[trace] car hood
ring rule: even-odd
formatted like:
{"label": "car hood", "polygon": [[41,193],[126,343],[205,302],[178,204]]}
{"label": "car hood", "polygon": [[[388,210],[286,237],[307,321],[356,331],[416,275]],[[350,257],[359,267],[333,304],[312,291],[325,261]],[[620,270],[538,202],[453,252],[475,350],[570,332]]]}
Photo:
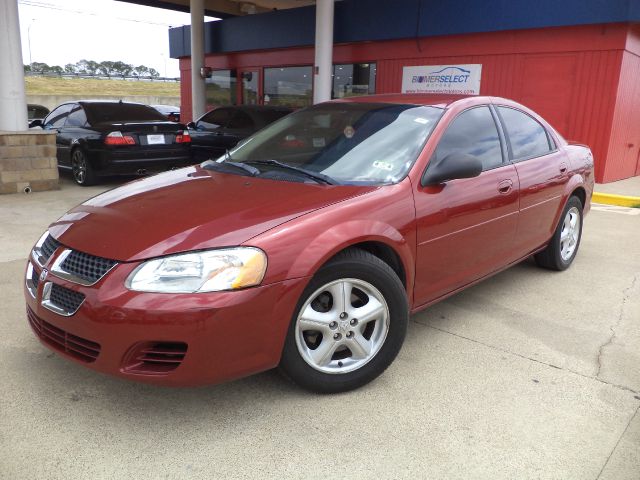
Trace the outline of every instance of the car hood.
{"label": "car hood", "polygon": [[74,208],[49,227],[50,233],[65,246],[94,255],[120,261],[136,261],[163,255],[194,250],[238,245],[265,231],[306,213],[369,191],[376,187],[344,186],[332,186],[278,181],[214,172],[194,166],[142,179],[106,192],[89,200]]}

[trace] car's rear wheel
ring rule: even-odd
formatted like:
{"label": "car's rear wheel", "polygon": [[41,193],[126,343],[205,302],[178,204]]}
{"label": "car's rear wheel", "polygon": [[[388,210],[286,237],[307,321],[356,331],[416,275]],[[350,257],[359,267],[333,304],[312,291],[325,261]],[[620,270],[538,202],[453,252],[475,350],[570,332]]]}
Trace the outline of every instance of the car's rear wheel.
{"label": "car's rear wheel", "polygon": [[78,185],[85,186],[95,185],[96,181],[96,175],[87,157],[87,156],[81,148],[76,148],[72,151],[71,158],[71,162],[73,179]]}
{"label": "car's rear wheel", "polygon": [[303,293],[291,323],[283,352],[280,369],[297,384],[312,391],[327,393],[346,391],[362,386],[377,377],[392,363],[403,343],[408,323],[408,303],[403,285],[393,270],[380,259],[362,250],[352,249],[341,253],[319,270]]}
{"label": "car's rear wheel", "polygon": [[567,269],[571,264],[575,258],[579,247],[582,233],[583,207],[582,202],[575,195],[569,198],[562,215],[560,221],[550,242],[544,250],[535,255],[536,262],[539,266],[550,269],[561,271]]}

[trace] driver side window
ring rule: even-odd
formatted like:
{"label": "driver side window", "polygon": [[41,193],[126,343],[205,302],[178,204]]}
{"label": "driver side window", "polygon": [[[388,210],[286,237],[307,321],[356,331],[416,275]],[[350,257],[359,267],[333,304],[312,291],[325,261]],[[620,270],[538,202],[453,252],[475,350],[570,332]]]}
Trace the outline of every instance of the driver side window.
{"label": "driver side window", "polygon": [[455,118],[443,135],[435,151],[435,159],[442,159],[453,153],[460,153],[474,156],[480,160],[484,171],[498,167],[503,164],[502,151],[496,124],[489,108],[485,106],[480,106],[465,111]]}

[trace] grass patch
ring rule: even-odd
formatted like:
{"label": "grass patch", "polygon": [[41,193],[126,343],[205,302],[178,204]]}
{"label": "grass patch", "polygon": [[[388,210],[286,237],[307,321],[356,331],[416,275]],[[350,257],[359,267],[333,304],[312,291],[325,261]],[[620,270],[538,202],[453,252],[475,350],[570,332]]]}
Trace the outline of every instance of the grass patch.
{"label": "grass patch", "polygon": [[25,77],[26,93],[30,95],[67,95],[88,98],[97,95],[122,96],[142,95],[149,96],[180,96],[180,84],[176,82],[160,82],[117,80],[110,79],[106,80],[98,79],[72,78]]}

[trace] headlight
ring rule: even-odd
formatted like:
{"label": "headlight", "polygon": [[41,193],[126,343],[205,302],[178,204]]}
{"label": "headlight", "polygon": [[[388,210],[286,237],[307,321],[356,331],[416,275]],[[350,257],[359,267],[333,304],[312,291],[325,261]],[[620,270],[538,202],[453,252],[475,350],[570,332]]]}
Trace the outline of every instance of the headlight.
{"label": "headlight", "polygon": [[126,280],[125,285],[128,289],[145,292],[172,293],[184,293],[207,292],[238,289],[258,285],[263,279],[267,264],[266,254],[260,249],[248,247],[237,248],[221,249],[180,254],[147,261],[143,263],[132,272]]}

